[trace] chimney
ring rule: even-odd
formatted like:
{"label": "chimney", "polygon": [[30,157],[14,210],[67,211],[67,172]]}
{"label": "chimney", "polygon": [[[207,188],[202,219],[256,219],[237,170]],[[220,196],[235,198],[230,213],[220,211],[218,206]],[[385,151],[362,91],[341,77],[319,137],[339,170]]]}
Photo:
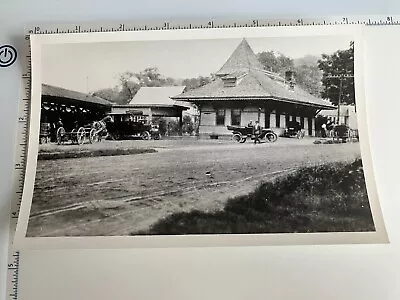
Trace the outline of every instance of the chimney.
{"label": "chimney", "polygon": [[285,72],[285,81],[289,89],[290,90],[294,90],[295,84],[294,76],[295,74],[293,71],[289,70]]}

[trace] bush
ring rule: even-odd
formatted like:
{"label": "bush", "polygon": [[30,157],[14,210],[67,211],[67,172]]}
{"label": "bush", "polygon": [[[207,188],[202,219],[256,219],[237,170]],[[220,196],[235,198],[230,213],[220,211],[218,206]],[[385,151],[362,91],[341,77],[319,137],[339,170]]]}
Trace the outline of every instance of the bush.
{"label": "bush", "polygon": [[132,234],[218,234],[229,233],[233,234],[254,233],[320,232],[361,231],[374,231],[374,226],[369,204],[361,160],[360,158],[349,164],[339,163],[303,168],[290,175],[272,182],[264,183],[253,192],[248,195],[234,198],[228,200],[223,210],[209,213],[196,210],[190,212],[176,213],[169,216],[153,225],[149,230]]}

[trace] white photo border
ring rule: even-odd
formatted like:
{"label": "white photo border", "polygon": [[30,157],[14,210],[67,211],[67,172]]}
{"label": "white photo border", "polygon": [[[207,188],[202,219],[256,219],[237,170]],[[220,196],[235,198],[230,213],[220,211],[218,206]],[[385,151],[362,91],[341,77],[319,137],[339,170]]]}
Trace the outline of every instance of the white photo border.
{"label": "white photo border", "polygon": [[123,32],[87,33],[31,35],[32,71],[32,84],[29,133],[30,137],[35,137],[39,135],[41,104],[41,88],[42,46],[49,44],[92,43],[147,41],[219,39],[248,38],[325,36],[345,35],[354,37],[355,60],[354,58],[355,91],[357,106],[357,116],[359,128],[361,154],[371,210],[376,231],[372,232],[349,232],[260,234],[188,235],[171,236],[165,235],[141,236],[109,236],[87,237],[26,237],[35,181],[39,140],[35,138],[29,138],[26,172],[21,207],[13,247],[18,250],[31,249],[107,249],[130,248],[203,247],[250,246],[297,245],[366,244],[374,244],[389,243],[380,206],[373,169],[368,132],[365,97],[364,80],[364,44],[363,33],[364,25],[316,25],[314,26],[235,28],[162,30]]}

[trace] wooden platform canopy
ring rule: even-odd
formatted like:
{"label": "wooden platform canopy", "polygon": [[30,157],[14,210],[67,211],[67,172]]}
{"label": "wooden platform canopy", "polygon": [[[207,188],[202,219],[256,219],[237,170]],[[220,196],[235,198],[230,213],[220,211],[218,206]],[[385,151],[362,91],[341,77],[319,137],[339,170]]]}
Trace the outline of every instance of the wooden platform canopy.
{"label": "wooden platform canopy", "polygon": [[66,128],[67,128],[72,126],[75,121],[82,125],[86,124],[93,121],[98,120],[105,116],[111,109],[112,103],[99,97],[67,89],[46,84],[42,84],[41,109],[41,123],[45,123],[56,124],[60,119]]}

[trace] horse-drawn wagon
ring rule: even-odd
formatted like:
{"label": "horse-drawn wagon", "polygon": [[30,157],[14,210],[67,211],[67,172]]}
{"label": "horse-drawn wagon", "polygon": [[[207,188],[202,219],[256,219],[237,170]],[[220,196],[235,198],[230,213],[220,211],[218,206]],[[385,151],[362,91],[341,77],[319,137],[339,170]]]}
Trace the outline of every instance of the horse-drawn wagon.
{"label": "horse-drawn wagon", "polygon": [[74,144],[78,144],[80,145],[85,143],[85,141],[89,141],[89,143],[93,143],[98,142],[107,134],[106,123],[113,120],[108,116],[99,121],[96,121],[90,124],[83,126],[79,126],[76,121],[74,127],[71,131],[66,131],[63,126],[59,127],[56,132],[56,140],[59,145],[64,143],[70,141]]}

